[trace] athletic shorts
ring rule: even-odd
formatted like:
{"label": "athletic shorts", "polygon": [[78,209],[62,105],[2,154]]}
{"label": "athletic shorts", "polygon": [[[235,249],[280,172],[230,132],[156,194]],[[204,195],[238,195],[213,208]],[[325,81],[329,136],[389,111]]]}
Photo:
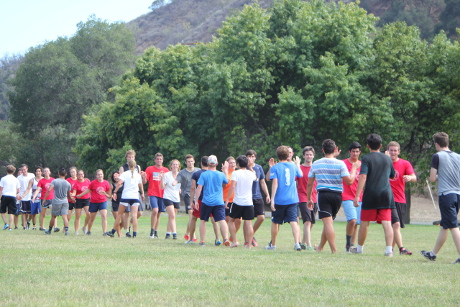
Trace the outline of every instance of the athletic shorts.
{"label": "athletic shorts", "polygon": [[278,224],[288,223],[293,222],[297,222],[298,214],[298,205],[299,204],[295,203],[294,204],[286,205],[279,205],[275,204],[275,211],[272,211],[272,217],[271,219],[273,223]]}
{"label": "athletic shorts", "polygon": [[231,202],[229,202],[228,204],[228,208],[229,209],[225,208],[225,214],[226,218],[228,216],[230,216],[230,211],[233,203]]}
{"label": "athletic shorts", "polygon": [[242,218],[244,220],[253,220],[254,218],[254,206],[240,206],[234,203],[233,202],[229,210],[230,212],[229,216],[234,219],[238,219]]}
{"label": "athletic shorts", "polygon": [[31,202],[31,215],[39,214],[41,211],[41,202],[39,201],[35,202]]}
{"label": "athletic shorts", "polygon": [[440,225],[445,229],[450,229],[459,227],[457,216],[459,211],[460,195],[452,193],[450,194],[445,194],[439,195],[439,205],[441,216],[441,221]]}
{"label": "athletic shorts", "polygon": [[309,210],[307,206],[307,202],[300,202],[298,206],[298,207],[300,211],[300,215],[302,219],[303,224],[308,221],[308,222],[312,222],[310,223],[315,224],[316,220],[315,217],[317,210],[317,204],[314,204],[314,208],[313,210]]}
{"label": "athletic shorts", "polygon": [[69,202],[69,204],[68,202],[69,206],[68,210],[71,211],[74,209],[75,209],[75,203]]}
{"label": "athletic shorts", "polygon": [[188,194],[186,194],[182,196],[182,200],[183,200],[185,206],[185,210],[188,215],[188,211],[191,209],[190,204],[191,204],[190,199],[190,195]]}
{"label": "athletic shorts", "polygon": [[354,201],[352,200],[344,200],[346,201],[342,201],[342,205],[347,221],[348,222],[354,219],[358,225],[360,224],[361,214],[361,202],[359,202],[359,206],[357,207],[354,206]]}
{"label": "athletic shorts", "polygon": [[100,203],[94,203],[90,202],[89,207],[89,212],[93,213],[102,210],[107,210],[107,201]]}
{"label": "athletic shorts", "polygon": [[337,214],[340,209],[342,202],[342,194],[337,192],[329,191],[319,190],[317,194],[318,214],[319,219],[330,217],[334,220]]}
{"label": "athletic shorts", "polygon": [[180,209],[180,202],[174,202],[168,199],[163,199],[163,201],[165,208],[169,206],[173,206],[175,207],[173,208]]}
{"label": "athletic shorts", "polygon": [[112,200],[111,202],[112,212],[118,212],[118,210],[120,202],[118,201],[114,201]]}
{"label": "athletic shorts", "polygon": [[395,202],[396,208],[392,209],[392,215],[391,220],[392,224],[399,222],[401,228],[405,228],[404,219],[405,219],[406,207],[406,203],[403,203]]}
{"label": "athletic shorts", "polygon": [[[119,204],[125,207],[130,208],[132,206],[140,206],[140,202],[141,203],[139,199],[126,199],[122,198]],[[125,212],[129,212],[132,210],[125,210]]]}
{"label": "athletic shorts", "polygon": [[391,210],[393,209],[362,209],[361,214],[361,221],[377,221],[375,222],[380,223],[383,221],[391,221]]}
{"label": "athletic shorts", "polygon": [[263,199],[253,199],[254,212],[254,216],[264,215],[265,217],[265,204]]}
{"label": "athletic shorts", "polygon": [[225,206],[223,205],[213,206],[209,206],[203,203],[201,204],[200,213],[200,219],[206,221],[206,223],[209,219],[209,217],[213,216],[216,223],[217,222],[223,220],[225,220]]}
{"label": "athletic shorts", "polygon": [[154,208],[158,208],[158,211],[161,212],[166,212],[165,207],[163,200],[163,198],[154,196],[149,196],[149,199],[152,210]]}
{"label": "athletic shorts", "polygon": [[86,206],[89,206],[90,204],[90,200],[89,198],[87,199],[76,199],[75,208],[76,209],[82,209]]}
{"label": "athletic shorts", "polygon": [[41,206],[44,208],[50,208],[48,207],[52,206],[52,201],[50,200],[42,200]]}
{"label": "athletic shorts", "polygon": [[192,215],[197,218],[200,218],[201,207],[202,201],[200,200],[198,200],[198,210],[193,210]]}
{"label": "athletic shorts", "polygon": [[30,200],[28,201],[21,201],[21,213],[29,214],[31,211],[31,202]]}
{"label": "athletic shorts", "polygon": [[4,194],[1,198],[1,202],[0,211],[2,213],[6,213],[11,214],[18,215],[18,207],[16,203],[16,197],[10,196],[4,196]]}
{"label": "athletic shorts", "polygon": [[65,204],[56,204],[52,205],[51,214],[54,216],[58,216],[67,215],[68,213],[69,204],[67,203],[63,203]]}

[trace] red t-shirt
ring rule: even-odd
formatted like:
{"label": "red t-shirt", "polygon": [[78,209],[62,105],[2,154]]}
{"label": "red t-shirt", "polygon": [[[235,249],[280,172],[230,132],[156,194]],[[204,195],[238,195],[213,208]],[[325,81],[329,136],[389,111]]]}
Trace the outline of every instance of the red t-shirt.
{"label": "red t-shirt", "polygon": [[415,173],[413,168],[409,161],[401,159],[397,159],[399,160],[393,163],[395,171],[395,175],[394,179],[390,179],[390,183],[393,193],[394,197],[394,201],[400,203],[406,203],[405,191],[405,187],[406,183],[404,182],[403,175],[411,175]]}
{"label": "red t-shirt", "polygon": [[[50,177],[50,179],[46,180],[48,179],[43,178],[39,181],[37,187],[39,187],[43,190],[41,190],[41,195],[40,199],[42,199],[43,200],[46,193],[49,190],[51,182],[56,178]],[[45,200],[52,200],[54,197],[54,189],[48,194],[48,198]]]}
{"label": "red t-shirt", "polygon": [[[359,176],[357,175],[352,185],[349,185],[345,183],[343,183],[342,201],[350,200],[354,200],[355,198],[358,185]],[[344,160],[343,160],[349,172],[351,172],[352,167],[352,163],[347,159],[346,159]],[[363,193],[362,192],[358,201],[362,202]],[[355,174],[359,174],[360,170],[360,168],[358,168]]]}
{"label": "red t-shirt", "polygon": [[[74,189],[74,186],[77,181],[77,179],[75,179],[75,180],[70,177],[65,180],[70,183],[71,187],[71,193]],[[71,199],[68,199],[69,204],[70,203],[72,202]]]}
{"label": "red t-shirt", "polygon": [[100,194],[98,193],[103,191],[108,192],[110,189],[110,185],[108,181],[104,180],[100,182],[96,179],[90,183],[88,188],[91,190],[91,195],[90,202],[93,203],[102,203],[106,201],[107,199],[106,195]]}
{"label": "red t-shirt", "polygon": [[[227,178],[228,182],[223,189],[223,199],[225,203],[231,184],[231,179],[232,173],[236,170],[232,169],[228,169],[228,174]],[[229,201],[230,203],[233,202],[234,197],[234,193],[230,196]]]}
{"label": "red t-shirt", "polygon": [[[303,174],[303,177],[298,177],[296,178],[297,184],[297,193],[298,191],[299,202],[308,202],[307,195],[308,173],[309,173],[311,166],[309,167],[305,167],[307,166],[300,165],[301,170]],[[317,183],[315,179],[312,191],[312,201],[317,204],[317,192],[316,187]]]}
{"label": "red t-shirt", "polygon": [[[76,195],[78,195],[82,193],[88,189],[90,184],[90,180],[86,178],[84,178],[83,182],[81,182],[77,180],[72,189],[76,191]],[[81,197],[75,197],[78,199],[88,199],[91,197],[91,193],[87,193],[89,194],[86,194]]]}
{"label": "red t-shirt", "polygon": [[163,198],[164,193],[164,189],[161,189],[160,173],[162,172],[166,173],[169,172],[169,169],[165,167],[161,167],[159,168],[155,166],[149,166],[145,171],[146,176],[146,180],[147,180],[149,185],[148,188],[148,196],[154,196],[158,197]]}

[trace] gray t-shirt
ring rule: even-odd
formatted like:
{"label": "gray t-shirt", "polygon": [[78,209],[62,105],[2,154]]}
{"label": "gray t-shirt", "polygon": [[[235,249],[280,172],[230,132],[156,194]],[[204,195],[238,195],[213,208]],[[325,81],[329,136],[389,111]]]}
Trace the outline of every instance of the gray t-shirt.
{"label": "gray t-shirt", "polygon": [[196,172],[200,170],[200,168],[194,168],[194,170],[190,172],[186,169],[182,169],[178,174],[177,178],[176,179],[180,184],[181,182],[181,187],[182,195],[190,195],[191,185],[192,179],[192,175]]}
{"label": "gray t-shirt", "polygon": [[438,194],[460,194],[460,155],[454,152],[450,151],[440,151],[432,157],[431,167],[437,169],[438,177]]}
{"label": "gray t-shirt", "polygon": [[61,204],[68,203],[67,194],[68,191],[71,191],[71,187],[70,183],[63,179],[59,179],[52,180],[51,184],[54,188],[54,197],[52,201],[52,205],[57,205]]}

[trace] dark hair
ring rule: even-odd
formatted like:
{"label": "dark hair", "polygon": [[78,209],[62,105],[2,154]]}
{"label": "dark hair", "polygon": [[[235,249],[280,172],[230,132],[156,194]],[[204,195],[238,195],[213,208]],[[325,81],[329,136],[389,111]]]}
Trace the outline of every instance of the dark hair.
{"label": "dark hair", "polygon": [[355,141],[356,142],[352,142],[349,147],[348,150],[349,151],[353,150],[354,149],[360,149],[361,152],[362,147],[360,143]]}
{"label": "dark hair", "polygon": [[39,166],[38,166],[36,167],[35,168],[35,173],[36,171],[36,170],[40,169],[41,171],[42,172],[43,172],[43,168]]}
{"label": "dark hair", "polygon": [[192,158],[190,159],[194,159],[194,156],[190,154],[188,154],[185,156],[185,160],[184,160],[186,163],[186,160]]}
{"label": "dark hair", "polygon": [[236,161],[240,168],[246,168],[248,165],[248,159],[245,155],[241,155],[236,158]]}
{"label": "dark hair", "polygon": [[433,138],[434,142],[438,144],[439,146],[444,148],[449,146],[449,137],[447,133],[443,132],[439,132],[435,134],[434,133]]}
{"label": "dark hair", "polygon": [[282,145],[277,148],[276,152],[278,159],[283,161],[288,159],[289,155],[289,147],[287,146]]}
{"label": "dark hair", "polygon": [[334,152],[336,145],[334,141],[330,139],[325,139],[322,143],[322,147],[325,154],[330,154],[334,153]]}
{"label": "dark hair", "polygon": [[382,138],[377,134],[369,134],[366,140],[367,144],[371,150],[378,150],[380,147],[382,143]]}
{"label": "dark hair", "polygon": [[26,167],[27,168],[29,167],[25,164],[21,164],[20,167],[21,168]]}
{"label": "dark hair", "polygon": [[256,151],[252,149],[249,150],[248,149],[245,155],[247,156],[254,155],[256,158],[257,156]]}
{"label": "dark hair", "polygon": [[201,162],[202,166],[207,167],[208,165],[208,156],[204,156],[201,158]]}
{"label": "dark hair", "polygon": [[60,167],[58,172],[59,174],[59,176],[66,176],[67,174],[67,172],[65,168],[64,167]]}
{"label": "dark hair", "polygon": [[315,151],[313,147],[311,146],[305,146],[302,151],[302,155],[306,154],[304,153],[310,151],[314,154],[315,154]]}
{"label": "dark hair", "polygon": [[120,174],[119,171],[114,171],[111,176],[111,180],[114,184],[116,182],[114,178],[114,175],[115,173]]}

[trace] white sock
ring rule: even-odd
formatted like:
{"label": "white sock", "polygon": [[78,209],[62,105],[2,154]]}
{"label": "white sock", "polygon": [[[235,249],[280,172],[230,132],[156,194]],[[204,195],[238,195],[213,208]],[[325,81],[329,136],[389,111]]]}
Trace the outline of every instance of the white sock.
{"label": "white sock", "polygon": [[392,246],[386,246],[386,254],[393,253],[393,249]]}
{"label": "white sock", "polygon": [[357,247],[357,252],[360,253],[364,252],[363,251],[364,246],[363,245],[359,245],[359,243]]}

